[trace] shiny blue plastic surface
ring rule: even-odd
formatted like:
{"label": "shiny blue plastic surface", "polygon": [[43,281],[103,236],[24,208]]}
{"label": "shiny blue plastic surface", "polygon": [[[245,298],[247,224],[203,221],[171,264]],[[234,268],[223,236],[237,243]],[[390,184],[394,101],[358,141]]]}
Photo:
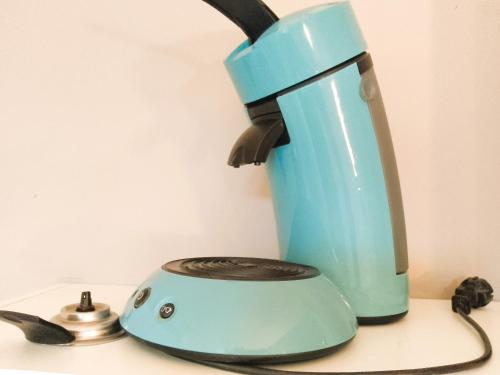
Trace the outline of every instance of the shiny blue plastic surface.
{"label": "shiny blue plastic surface", "polygon": [[[121,324],[126,331],[146,341],[168,347],[204,353],[223,355],[248,355],[252,356],[285,355],[314,351],[336,346],[350,340],[356,333],[357,323],[353,312],[335,285],[323,275],[309,279],[290,281],[252,281],[216,280],[183,276],[159,270],[140,286],[139,290],[150,286],[152,295],[140,308],[134,308],[134,296],[130,298],[120,319]],[[169,319],[162,319],[159,314],[160,308],[167,303],[175,304],[174,314]]]}
{"label": "shiny blue plastic surface", "polygon": [[291,139],[291,144],[273,150],[267,164],[274,200],[282,257],[289,261],[316,266],[331,279],[344,293],[358,317],[376,317],[400,314],[408,310],[408,282],[406,274],[396,275],[395,256],[391,219],[382,163],[368,105],[361,97],[361,76],[355,63],[346,68],[308,85],[279,97],[278,101]]}
{"label": "shiny blue plastic surface", "polygon": [[[406,273],[397,274],[393,227],[383,163],[369,105],[362,97],[362,78],[356,64],[309,82],[303,82],[364,53],[366,46],[349,3],[338,2],[303,11],[284,18],[270,28],[255,44],[242,43],[225,62],[243,103],[251,103],[301,83],[286,93],[280,93],[277,99],[291,139],[290,144],[274,149],[270,154],[267,165],[273,196],[282,258],[289,261],[315,266],[324,273],[320,276],[304,280],[263,282],[216,280],[183,276],[159,270],[138,288],[152,287],[151,295],[144,305],[135,309],[132,296],[119,320],[126,331],[149,342],[167,347],[203,353],[237,356],[276,356],[311,352],[338,346],[354,337],[357,327],[355,316],[366,318],[396,315],[408,311],[408,278]],[[171,318],[161,319],[159,312],[161,307],[169,302],[176,306]]]}
{"label": "shiny blue plastic surface", "polygon": [[344,62],[366,50],[366,45],[349,2],[337,2],[330,4],[314,7],[288,16],[283,18],[269,29],[252,45],[246,42],[239,46],[226,60],[226,66],[232,78],[239,95],[244,103],[250,103],[280,91],[312,77]]}

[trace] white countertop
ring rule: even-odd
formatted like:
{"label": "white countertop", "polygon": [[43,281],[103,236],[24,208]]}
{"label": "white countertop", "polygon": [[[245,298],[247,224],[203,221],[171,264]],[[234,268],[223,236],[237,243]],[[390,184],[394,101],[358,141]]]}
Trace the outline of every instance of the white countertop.
{"label": "white countertop", "polygon": [[[482,346],[479,337],[458,316],[452,313],[449,300],[412,300],[409,315],[402,321],[387,326],[360,327],[357,337],[343,350],[323,359],[279,367],[284,369],[306,371],[360,371],[411,368],[445,364],[472,359],[482,354]],[[62,347],[38,345],[26,341],[21,331],[14,327],[0,322],[0,369],[26,370],[72,374],[163,374],[226,374],[221,371],[196,365],[171,357],[137,342],[129,337],[105,345],[86,347]],[[16,311],[37,315],[47,320],[57,313],[61,305],[77,302],[81,291],[92,290],[94,302],[108,302],[114,311],[120,313],[127,299],[134,290],[132,286],[89,285],[63,284],[19,299],[0,303],[0,309]],[[494,350],[500,348],[500,302],[495,302],[482,309],[473,312],[472,317],[479,322],[490,336]],[[467,372],[467,374],[500,374],[500,360],[494,356],[487,365],[479,369]]]}

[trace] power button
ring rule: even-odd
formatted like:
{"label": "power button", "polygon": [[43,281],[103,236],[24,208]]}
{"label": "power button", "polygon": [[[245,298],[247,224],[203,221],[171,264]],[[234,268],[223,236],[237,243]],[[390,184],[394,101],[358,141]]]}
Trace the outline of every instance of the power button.
{"label": "power button", "polygon": [[137,295],[134,302],[134,307],[137,308],[141,307],[148,299],[151,293],[151,288],[147,287],[149,288],[142,289]]}
{"label": "power button", "polygon": [[167,303],[160,308],[160,313],[159,311],[160,316],[162,319],[166,319],[170,318],[173,314],[175,310],[175,306],[171,303]]}

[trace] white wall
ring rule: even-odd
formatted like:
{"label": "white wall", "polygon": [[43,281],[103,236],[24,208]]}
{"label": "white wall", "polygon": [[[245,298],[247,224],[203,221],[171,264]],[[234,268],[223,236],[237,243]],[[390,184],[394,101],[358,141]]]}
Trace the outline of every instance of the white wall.
{"label": "white wall", "polygon": [[[114,0],[0,0],[0,300],[60,281],[138,283],[155,268],[171,258],[210,255],[278,256],[272,207],[263,168],[230,169],[225,163],[232,144],[249,123],[221,62],[243,36],[231,23],[198,0],[186,0],[175,6],[164,0],[122,1]],[[500,1],[494,0],[356,0],[352,1],[374,56],[390,119],[399,164],[405,202],[412,266],[412,292],[414,296],[445,296],[457,280],[474,273],[488,278],[500,289],[500,198],[498,191],[500,164]],[[322,2],[318,0],[267,0],[279,15]]]}

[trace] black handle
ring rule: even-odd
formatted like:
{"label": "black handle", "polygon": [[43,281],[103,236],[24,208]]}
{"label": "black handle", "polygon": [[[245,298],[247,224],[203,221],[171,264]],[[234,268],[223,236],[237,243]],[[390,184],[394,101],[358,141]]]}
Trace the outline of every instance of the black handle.
{"label": "black handle", "polygon": [[242,29],[253,44],[269,27],[279,20],[275,13],[261,0],[203,0],[218,10]]}
{"label": "black handle", "polygon": [[44,320],[36,316],[8,311],[0,311],[0,320],[14,325],[23,331],[27,340],[37,344],[60,345],[64,345],[72,343],[75,339],[75,337],[71,332],[60,326]]}

